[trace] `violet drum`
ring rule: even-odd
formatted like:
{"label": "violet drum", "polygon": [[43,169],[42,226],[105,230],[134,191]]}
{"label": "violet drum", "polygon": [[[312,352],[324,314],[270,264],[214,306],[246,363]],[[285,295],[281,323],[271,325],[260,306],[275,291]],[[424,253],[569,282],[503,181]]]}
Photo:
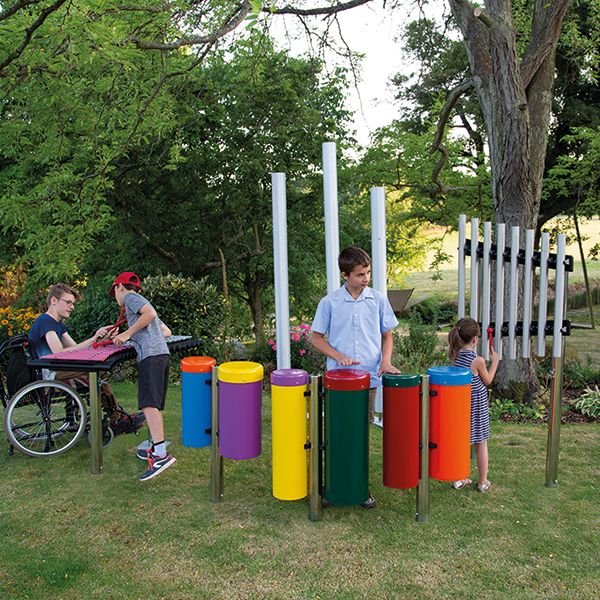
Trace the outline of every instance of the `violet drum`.
{"label": "violet drum", "polygon": [[261,454],[261,433],[262,381],[264,373],[263,366],[255,362],[243,361],[233,361],[224,363],[218,367],[218,398],[219,402],[218,421],[219,448],[221,456],[225,458],[241,460],[255,458]]}

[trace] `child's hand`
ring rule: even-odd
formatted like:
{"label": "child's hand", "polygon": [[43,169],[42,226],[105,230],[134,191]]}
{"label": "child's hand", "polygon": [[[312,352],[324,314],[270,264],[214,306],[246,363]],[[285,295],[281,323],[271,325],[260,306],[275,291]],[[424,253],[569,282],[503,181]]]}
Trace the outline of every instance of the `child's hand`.
{"label": "child's hand", "polygon": [[493,347],[491,347],[490,350],[490,362],[492,363],[496,363],[496,365],[499,361],[499,355],[498,355]]}
{"label": "child's hand", "polygon": [[115,345],[122,345],[126,343],[130,340],[130,335],[126,333],[128,332],[124,332],[114,337],[114,341],[113,339]]}
{"label": "child's hand", "polygon": [[95,338],[99,340],[100,339],[102,339],[106,337],[108,332],[109,332],[110,326],[105,326],[100,328],[96,331]]}
{"label": "child's hand", "polygon": [[355,360],[345,355],[340,353],[340,355],[337,361],[341,366],[347,366],[356,365],[360,364],[360,361]]}
{"label": "child's hand", "polygon": [[380,376],[384,373],[395,374],[399,374],[402,372],[401,371],[390,363],[382,363],[378,372],[379,377]]}

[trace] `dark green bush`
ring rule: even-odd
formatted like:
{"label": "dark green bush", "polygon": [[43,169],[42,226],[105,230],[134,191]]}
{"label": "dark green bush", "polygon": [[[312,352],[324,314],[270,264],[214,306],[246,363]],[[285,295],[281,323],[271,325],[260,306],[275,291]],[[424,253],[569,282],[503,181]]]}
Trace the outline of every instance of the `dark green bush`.
{"label": "dark green bush", "polygon": [[448,301],[442,301],[435,298],[428,298],[410,307],[406,312],[409,319],[419,317],[423,323],[433,324],[448,323],[452,323],[456,320],[457,308],[455,303]]}
{"label": "dark green bush", "polygon": [[113,297],[109,296],[108,292],[113,281],[113,276],[93,277],[84,288],[80,286],[79,290],[82,295],[81,301],[76,303],[75,307],[66,325],[71,336],[78,342],[91,337],[100,327],[115,323],[119,314],[120,309]]}
{"label": "dark green bush", "polygon": [[546,408],[542,405],[538,405],[530,406],[511,399],[506,399],[494,398],[490,405],[490,420],[497,421],[506,416],[520,420],[540,420],[544,418],[546,414]]}
{"label": "dark green bush", "polygon": [[171,330],[174,335],[189,335],[203,342],[203,353],[221,360],[225,341],[225,332],[227,320],[226,304],[222,296],[214,285],[207,283],[207,278],[197,279],[169,274],[146,277],[142,282],[142,293],[152,303],[161,319]]}

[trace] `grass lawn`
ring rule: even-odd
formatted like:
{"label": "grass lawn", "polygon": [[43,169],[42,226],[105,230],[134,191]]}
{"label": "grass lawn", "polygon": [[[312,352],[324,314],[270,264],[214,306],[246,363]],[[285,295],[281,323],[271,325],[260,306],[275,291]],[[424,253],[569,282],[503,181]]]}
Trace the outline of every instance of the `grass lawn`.
{"label": "grass lawn", "polygon": [[[481,598],[597,598],[600,585],[600,430],[597,424],[563,426],[558,489],[544,488],[546,426],[494,423],[490,447],[492,491],[484,496],[471,489],[455,492],[447,483],[431,482],[430,522],[421,525],[415,521],[415,492],[384,488],[381,481],[381,429],[371,428],[371,489],[380,505],[370,512],[357,507],[326,509],[323,522],[309,522],[307,501],[283,502],[272,499],[270,478],[270,400],[264,400],[263,455],[251,461],[225,461],[225,502],[210,504],[209,450],[184,448],[180,444],[180,388],[172,386],[165,415],[178,463],[158,478],[143,484],[136,479],[145,466],[133,454],[141,437],[119,436],[106,451],[103,475],[90,475],[90,452],[85,441],[63,456],[49,459],[8,456],[6,443],[1,446],[0,571],[0,598],[127,598]],[[121,382],[115,390],[127,406],[134,406],[135,385]]]}

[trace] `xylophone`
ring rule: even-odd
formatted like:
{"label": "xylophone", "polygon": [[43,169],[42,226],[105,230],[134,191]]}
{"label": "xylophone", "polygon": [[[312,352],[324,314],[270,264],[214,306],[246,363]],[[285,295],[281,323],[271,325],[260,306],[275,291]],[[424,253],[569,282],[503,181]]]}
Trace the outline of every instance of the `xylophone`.
{"label": "xylophone", "polygon": [[[46,355],[38,359],[27,361],[30,366],[55,370],[63,370],[108,371],[121,362],[134,358],[136,354],[133,345],[129,344],[118,346],[110,344],[102,346],[82,349],[68,350],[58,353]],[[200,342],[189,336],[171,336],[165,339],[170,351],[180,351],[198,347]]]}
{"label": "xylophone", "polygon": [[[38,369],[44,368],[56,371],[76,371],[89,373],[90,406],[91,412],[90,417],[91,429],[90,433],[92,466],[91,470],[94,475],[102,472],[103,461],[101,415],[99,392],[99,373],[109,371],[122,362],[135,358],[136,354],[134,347],[130,345],[116,346],[114,344],[101,347],[67,351],[28,361],[28,366]],[[172,336],[166,339],[170,351],[180,351],[200,347],[201,342],[188,336]]]}

